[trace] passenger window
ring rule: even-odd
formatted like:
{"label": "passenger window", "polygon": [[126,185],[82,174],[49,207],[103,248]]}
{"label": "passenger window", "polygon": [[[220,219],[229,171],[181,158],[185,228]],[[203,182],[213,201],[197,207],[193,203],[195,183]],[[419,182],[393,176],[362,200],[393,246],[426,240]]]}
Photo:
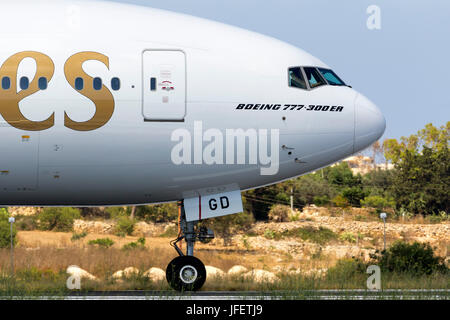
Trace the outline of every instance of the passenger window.
{"label": "passenger window", "polygon": [[29,88],[29,81],[28,77],[22,77],[20,80],[20,89],[25,90]]}
{"label": "passenger window", "polygon": [[308,67],[306,67],[304,68],[305,74],[309,83],[310,88],[314,88],[322,85],[326,85],[326,83],[316,68]]}
{"label": "passenger window", "polygon": [[83,78],[79,77],[75,79],[75,89],[81,91],[79,90],[83,90],[84,86],[84,82]]}
{"label": "passenger window", "polygon": [[338,86],[345,86],[346,84],[331,70],[330,69],[318,68],[321,73],[326,80],[327,80],[328,84]]}
{"label": "passenger window", "polygon": [[289,86],[292,87],[304,89],[308,89],[307,88],[302,72],[302,71],[300,67],[296,67],[294,68],[290,68],[289,71]]}
{"label": "passenger window", "polygon": [[150,81],[150,90],[152,91],[156,91],[156,78],[151,78]]}
{"label": "passenger window", "polygon": [[95,90],[101,90],[102,86],[102,82],[101,78],[97,77],[95,78],[94,78],[93,82],[93,86]]}
{"label": "passenger window", "polygon": [[2,80],[2,89],[7,90],[9,90],[11,86],[11,82],[9,77],[3,77]]}
{"label": "passenger window", "polygon": [[38,85],[39,89],[44,90],[46,90],[48,85],[47,78],[44,77],[40,77],[38,80]]}
{"label": "passenger window", "polygon": [[111,86],[114,91],[118,91],[120,88],[120,79],[116,77],[114,78],[112,78],[111,82]]}

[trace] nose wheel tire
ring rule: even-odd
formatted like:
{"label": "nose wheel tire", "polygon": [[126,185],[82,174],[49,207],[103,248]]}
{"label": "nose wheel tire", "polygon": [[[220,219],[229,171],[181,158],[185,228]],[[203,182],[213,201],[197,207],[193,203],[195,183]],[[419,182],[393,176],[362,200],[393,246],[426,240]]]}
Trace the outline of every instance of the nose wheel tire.
{"label": "nose wheel tire", "polygon": [[166,272],[166,278],[170,286],[174,289],[178,291],[196,291],[200,289],[205,282],[206,278],[206,270],[204,265],[198,258],[191,256],[179,256],[172,260],[167,267]]}

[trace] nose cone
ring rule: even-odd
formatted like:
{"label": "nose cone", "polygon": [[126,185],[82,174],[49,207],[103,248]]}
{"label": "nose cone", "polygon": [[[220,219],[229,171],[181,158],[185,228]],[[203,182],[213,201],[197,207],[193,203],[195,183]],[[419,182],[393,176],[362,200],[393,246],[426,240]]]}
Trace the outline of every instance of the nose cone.
{"label": "nose cone", "polygon": [[354,152],[360,151],[366,148],[379,139],[384,133],[386,126],[386,122],[384,117],[380,110],[376,107],[377,106],[364,96],[360,94],[358,94],[355,101],[355,131]]}

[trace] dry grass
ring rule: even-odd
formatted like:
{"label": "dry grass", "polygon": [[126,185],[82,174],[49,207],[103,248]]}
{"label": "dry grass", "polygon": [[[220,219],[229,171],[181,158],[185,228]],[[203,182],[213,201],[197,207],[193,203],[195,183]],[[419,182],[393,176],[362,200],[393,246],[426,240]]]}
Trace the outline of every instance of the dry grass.
{"label": "dry grass", "polygon": [[[34,266],[38,268],[51,269],[55,271],[64,270],[70,265],[77,265],[94,274],[100,271],[100,275],[108,274],[105,270],[114,272],[130,266],[136,267],[143,271],[151,267],[158,267],[164,270],[168,263],[178,255],[169,243],[171,239],[159,237],[146,237],[146,250],[135,250],[127,251],[120,249],[126,244],[137,241],[138,237],[128,236],[123,238],[112,235],[89,234],[85,237],[76,241],[71,241],[72,233],[33,231],[20,231],[18,235],[18,246],[15,250],[17,268]],[[332,257],[322,257],[316,252],[310,252],[317,258],[307,259],[294,259],[291,255],[274,251],[250,248],[246,248],[239,244],[224,247],[221,240],[216,240],[209,244],[196,243],[195,255],[207,265],[211,265],[226,271],[235,265],[242,265],[250,269],[264,269],[272,272],[275,268],[287,269],[291,268],[307,270],[330,267],[334,265],[337,260]],[[88,244],[89,241],[99,238],[110,238],[116,243],[108,249],[97,248]],[[9,261],[9,250],[0,250],[0,261]]]}
{"label": "dry grass", "polygon": [[[10,250],[0,248],[0,292],[10,292],[27,294],[31,293],[50,292],[61,294],[67,292],[65,283],[67,279],[66,268],[71,265],[77,265],[99,278],[99,282],[83,281],[83,289],[90,290],[170,290],[166,282],[153,283],[141,274],[151,267],[157,267],[165,270],[167,264],[178,255],[169,244],[170,239],[158,237],[146,238],[146,249],[123,250],[122,246],[138,239],[128,236],[123,238],[115,236],[90,234],[79,240],[71,241],[72,233],[32,231],[21,231],[18,235],[19,243],[15,250],[15,261],[16,277],[13,281],[4,276],[9,274]],[[258,290],[262,291],[283,290],[301,290],[353,288],[365,289],[367,275],[357,275],[350,279],[331,279],[300,275],[288,275],[289,268],[305,270],[327,269],[335,265],[337,260],[333,255],[323,256],[320,251],[309,252],[310,259],[294,259],[290,254],[267,250],[257,250],[237,245],[227,247],[221,246],[222,240],[207,244],[197,243],[195,255],[207,265],[211,265],[226,271],[235,265],[242,265],[250,269],[262,269],[279,272],[280,281],[274,284],[257,282],[238,278],[208,279],[203,290]],[[420,278],[400,277],[383,278],[383,288],[449,288],[450,282],[447,275]],[[111,276],[115,272],[130,266],[140,269],[140,274],[124,281],[114,281]],[[106,249],[86,244],[89,240],[110,237],[116,243],[110,248]],[[442,250],[448,250],[448,245],[446,245]]]}
{"label": "dry grass", "polygon": [[[50,270],[57,272],[64,270],[71,265],[77,265],[98,277],[103,277],[130,266],[134,266],[142,271],[147,270],[151,267],[157,267],[165,270],[167,264],[178,255],[169,244],[170,239],[157,237],[146,238],[146,250],[122,250],[123,245],[135,241],[139,238],[128,236],[123,238],[111,235],[102,235],[90,234],[79,240],[71,241],[72,234],[59,232],[21,231],[18,235],[18,245],[15,249],[15,264],[17,269],[24,269],[34,267],[40,270]],[[196,256],[207,265],[211,265],[226,271],[235,265],[242,265],[250,269],[262,269],[271,270],[277,266],[284,268],[295,266],[296,268],[323,267],[323,262],[318,261],[294,261],[290,255],[251,249],[247,250],[239,246],[223,246],[219,240],[209,244],[196,243]],[[88,244],[89,241],[99,238],[111,238],[115,243],[110,249],[99,248]],[[10,253],[8,249],[0,249],[0,270],[9,270],[9,261]]]}

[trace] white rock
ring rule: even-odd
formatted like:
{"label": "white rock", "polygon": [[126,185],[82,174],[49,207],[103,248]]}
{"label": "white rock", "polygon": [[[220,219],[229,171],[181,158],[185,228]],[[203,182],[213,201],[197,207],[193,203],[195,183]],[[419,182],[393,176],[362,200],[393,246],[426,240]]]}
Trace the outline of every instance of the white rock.
{"label": "white rock", "polygon": [[120,270],[114,273],[112,276],[115,279],[128,278],[139,273],[139,271],[137,268],[133,267],[128,267],[123,270]]}
{"label": "white rock", "polygon": [[116,272],[111,276],[115,279],[120,279],[122,278],[124,274],[123,270],[120,270]]}
{"label": "white rock", "polygon": [[216,277],[222,278],[225,276],[225,272],[218,268],[211,266],[205,266],[207,277],[208,278],[218,278]]}
{"label": "white rock", "polygon": [[228,270],[228,275],[233,276],[241,275],[242,274],[248,272],[248,269],[246,267],[239,265],[235,265],[237,266],[234,266]]}
{"label": "white rock", "polygon": [[96,281],[98,278],[94,276],[93,275],[77,266],[73,265],[72,265],[67,268],[66,272],[72,276],[75,276],[80,278],[81,279],[87,279]]}
{"label": "white rock", "polygon": [[166,273],[162,269],[153,267],[151,268],[145,272],[144,273],[143,275],[147,277],[153,282],[157,282],[162,281],[166,279]]}
{"label": "white rock", "polygon": [[131,277],[131,276],[139,274],[140,270],[134,267],[128,267],[123,270],[123,276],[126,277]]}
{"label": "white rock", "polygon": [[278,278],[274,273],[263,270],[257,269],[244,274],[243,277],[247,279],[251,279],[259,283],[262,283],[266,282],[271,283],[275,282],[279,280]]}

